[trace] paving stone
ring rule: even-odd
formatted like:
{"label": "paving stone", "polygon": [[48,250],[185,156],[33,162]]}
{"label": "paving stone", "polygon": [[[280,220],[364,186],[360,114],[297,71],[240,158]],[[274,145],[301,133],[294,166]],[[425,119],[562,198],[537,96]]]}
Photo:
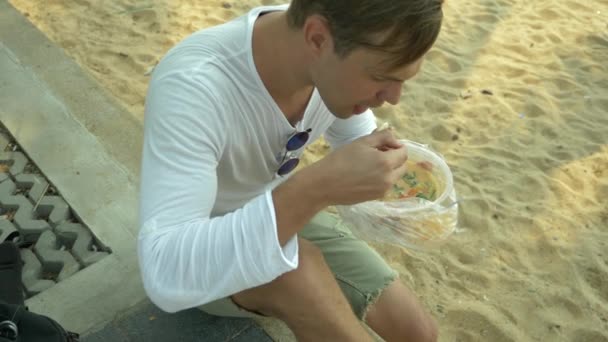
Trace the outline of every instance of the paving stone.
{"label": "paving stone", "polygon": [[12,197],[15,192],[17,187],[16,186],[14,182],[10,179],[5,179],[7,180],[3,180],[0,184],[0,201],[4,198],[8,198]]}
{"label": "paving stone", "polygon": [[[20,248],[24,262],[24,276],[22,281],[26,290],[26,297],[30,297],[65,279],[81,269],[92,264],[112,252],[108,249],[101,250],[102,243],[98,242],[88,228],[74,216],[70,207],[35,165],[30,161],[0,122],[0,242],[18,235],[23,243]],[[62,224],[66,224],[57,231],[52,230],[59,228]]]}
{"label": "paving stone", "polygon": [[24,195],[16,195],[18,196],[7,197],[0,197],[0,204],[4,208],[10,210],[14,209],[16,211],[14,215],[13,222],[22,237],[23,241],[30,242],[34,242],[42,232],[52,229],[46,221],[33,218],[33,206]]}
{"label": "paving stone", "polygon": [[12,236],[16,235],[18,232],[13,224],[8,220],[4,219],[0,219],[0,243],[4,241],[9,240],[13,237]]}
{"label": "paving stone", "polygon": [[55,233],[64,245],[68,246],[71,250],[73,255],[77,258],[79,262],[85,266],[88,266],[108,255],[110,253],[94,250],[94,240],[92,234],[83,225],[78,223],[65,222],[55,228]]}
{"label": "paving stone", "polygon": [[44,196],[40,202],[36,210],[36,214],[40,217],[46,217],[48,221],[52,227],[57,227],[61,223],[66,220],[70,217],[70,209],[68,205],[61,197],[57,196]]}
{"label": "paving stone", "polygon": [[27,196],[32,204],[36,204],[38,200],[40,200],[48,188],[48,183],[43,177],[33,174],[21,174],[15,177],[16,186],[19,188],[28,188]]}
{"label": "paving stone", "polygon": [[[24,202],[28,205],[22,204],[17,211],[14,218],[14,223],[15,225],[22,235],[25,241],[32,241],[29,239],[39,236],[43,232],[51,229],[50,225],[44,220],[33,219],[33,206],[28,202]],[[24,196],[21,196],[21,201],[27,201]]]}
{"label": "paving stone", "polygon": [[10,174],[16,176],[22,173],[28,161],[26,157],[23,153],[19,152],[0,152],[0,164],[4,164],[12,162],[12,164],[9,169]]}
{"label": "paving stone", "polygon": [[56,284],[54,281],[47,279],[41,279],[43,272],[43,267],[36,255],[29,249],[20,249],[21,257],[24,262],[22,273],[22,282],[25,288],[27,296],[33,296]]}
{"label": "paving stone", "polygon": [[67,250],[63,249],[66,246],[61,246],[60,242],[52,231],[48,230],[42,233],[34,246],[34,249],[44,267],[44,270],[53,273],[56,277],[57,281],[63,280],[77,272],[80,268],[80,266],[74,257]]}
{"label": "paving stone", "polygon": [[7,179],[0,184],[0,205],[5,212],[15,210],[13,221],[15,226],[22,236],[23,240],[27,242],[34,242],[43,231],[51,228],[46,221],[42,220],[33,219],[33,206],[24,195],[13,195],[17,187],[13,181],[9,179]]}

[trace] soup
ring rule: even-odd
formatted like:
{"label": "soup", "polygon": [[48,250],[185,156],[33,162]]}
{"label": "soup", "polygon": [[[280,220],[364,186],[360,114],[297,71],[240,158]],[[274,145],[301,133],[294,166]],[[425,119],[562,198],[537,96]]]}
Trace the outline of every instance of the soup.
{"label": "soup", "polygon": [[383,200],[386,201],[393,201],[411,198],[418,198],[429,201],[435,201],[440,194],[442,190],[436,176],[433,172],[433,164],[427,161],[415,162],[409,160],[406,162],[407,168],[407,172],[395,183],[390,191],[386,195]]}

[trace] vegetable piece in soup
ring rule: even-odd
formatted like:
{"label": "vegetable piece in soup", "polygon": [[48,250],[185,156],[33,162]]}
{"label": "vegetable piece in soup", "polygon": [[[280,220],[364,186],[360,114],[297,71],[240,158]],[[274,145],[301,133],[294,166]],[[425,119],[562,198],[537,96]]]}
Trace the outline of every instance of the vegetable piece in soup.
{"label": "vegetable piece in soup", "polygon": [[384,199],[386,201],[392,201],[416,197],[419,198],[430,201],[434,201],[439,194],[440,188],[439,190],[438,182],[433,172],[433,164],[427,161],[415,162],[409,160],[406,162],[407,166],[407,172],[394,184],[392,189],[387,194]]}

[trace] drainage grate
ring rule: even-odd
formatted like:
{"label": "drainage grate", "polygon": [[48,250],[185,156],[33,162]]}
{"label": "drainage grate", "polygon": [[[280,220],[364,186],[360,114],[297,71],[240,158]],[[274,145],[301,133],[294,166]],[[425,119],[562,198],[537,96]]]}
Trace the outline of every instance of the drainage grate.
{"label": "drainage grate", "polygon": [[100,260],[112,251],[99,242],[79,219],[53,186],[24,153],[5,128],[0,123],[0,241],[11,240],[19,243],[22,258],[24,262],[22,281],[26,298],[31,297],[47,289],[60,281],[64,280],[80,270]]}

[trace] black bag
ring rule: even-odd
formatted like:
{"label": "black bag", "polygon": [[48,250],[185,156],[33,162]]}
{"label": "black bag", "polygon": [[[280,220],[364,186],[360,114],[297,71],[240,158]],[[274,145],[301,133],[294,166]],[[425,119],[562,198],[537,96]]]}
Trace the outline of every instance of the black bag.
{"label": "black bag", "polygon": [[21,285],[22,264],[23,265],[17,244],[11,241],[17,239],[17,235],[13,237],[9,237],[5,242],[0,241],[0,280],[0,300],[12,304],[24,305],[24,297]]}
{"label": "black bag", "polygon": [[23,263],[20,256],[19,250],[16,244],[9,241],[0,244],[0,286],[0,342],[77,342],[79,339],[79,335],[65,330],[62,326],[52,319],[29,311],[25,304],[21,284],[21,272]]}
{"label": "black bag", "polygon": [[77,342],[79,338],[78,334],[67,332],[64,328],[51,318],[28,311],[26,307],[21,305],[7,304],[0,301],[0,342],[11,342],[15,341],[22,342]]}

